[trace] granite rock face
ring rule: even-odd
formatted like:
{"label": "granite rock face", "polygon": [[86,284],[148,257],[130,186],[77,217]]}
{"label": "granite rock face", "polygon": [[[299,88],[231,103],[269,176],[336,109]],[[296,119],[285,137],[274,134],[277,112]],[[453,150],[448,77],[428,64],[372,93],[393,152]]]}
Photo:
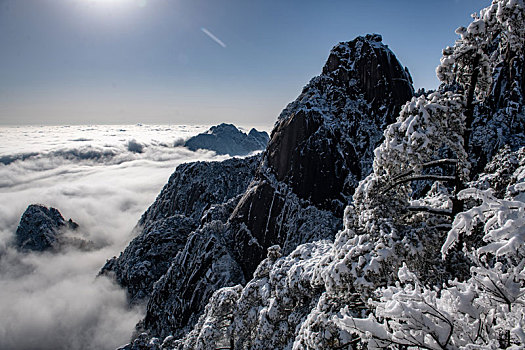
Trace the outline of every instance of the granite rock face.
{"label": "granite rock face", "polygon": [[[283,254],[288,254],[299,244],[309,241],[304,235],[303,225],[296,223],[299,218],[312,216],[300,214],[311,210],[323,211],[335,218],[342,218],[342,213],[359,181],[371,171],[373,151],[382,138],[384,128],[394,121],[402,105],[412,97],[414,92],[410,76],[391,51],[381,41],[381,36],[374,34],[336,45],[332,50],[320,76],[313,78],[303,90],[300,96],[282,112],[272,132],[271,139],[263,156],[263,166],[259,169],[255,181],[237,207],[231,220],[236,226],[235,241],[246,243],[238,245],[236,253],[241,260],[245,277],[249,278],[259,262],[265,257],[267,248],[278,243],[283,249]],[[333,238],[322,230],[316,239]],[[317,222],[324,215],[316,215]],[[330,225],[323,225],[325,231]],[[288,243],[293,236],[293,244]]]}
{"label": "granite rock face", "polygon": [[168,269],[173,258],[185,243],[189,233],[196,228],[195,221],[181,214],[175,214],[142,227],[136,226],[135,230],[138,234],[119,256],[108,260],[100,272],[101,275],[112,275],[121,286],[126,288],[130,303],[134,304],[141,302],[149,296],[154,284]]}
{"label": "granite rock face", "polygon": [[266,132],[260,132],[252,128],[248,134],[241,131],[232,124],[223,123],[219,125],[211,127],[208,132],[200,134],[189,139],[185,142],[184,146],[194,151],[198,149],[205,149],[214,151],[218,154],[222,155],[227,154],[231,156],[240,156],[247,155],[255,151],[264,150],[270,138]]}
{"label": "granite rock face", "polygon": [[79,225],[70,219],[67,222],[56,208],[49,208],[43,205],[31,204],[23,214],[16,232],[15,240],[15,244],[18,249],[28,251],[36,251],[40,252],[48,250],[57,250],[66,245],[71,245],[83,249],[89,249],[93,243],[77,238],[64,236],[63,233],[68,230],[76,230]]}
{"label": "granite rock face", "polygon": [[[256,245],[259,249],[263,238],[247,236],[251,241],[239,240],[238,228],[246,230],[246,224],[240,221],[238,210],[246,194],[221,205],[210,208],[203,216],[201,227],[190,234],[186,245],[180,250],[167,271],[154,286],[147,308],[146,316],[139,328],[152,334],[162,337],[170,335],[181,337],[191,329],[203,312],[207,302],[216,290],[222,287],[246,283],[246,270],[253,265],[258,266],[257,256],[251,255],[240,257],[237,253],[246,246]],[[303,203],[293,194],[285,195],[287,220],[283,225],[280,238],[289,249],[298,245],[305,241],[313,241],[323,237],[332,237],[341,225],[341,220],[331,213]],[[281,218],[277,211],[283,209],[275,203],[272,208],[261,208],[254,205],[252,209],[254,217],[260,217],[262,221],[269,215],[273,215],[272,222]],[[287,232],[293,232],[298,234],[287,236]],[[257,211],[261,212],[259,216],[255,215]],[[236,207],[231,203],[238,203]]]}
{"label": "granite rock face", "polygon": [[286,183],[300,198],[308,200],[320,207],[340,212],[360,180],[370,173],[373,156],[373,151],[382,138],[384,128],[395,120],[401,106],[414,95],[411,78],[407,71],[397,60],[392,52],[381,41],[381,36],[374,34],[336,45],[332,50],[320,76],[311,80],[299,97],[282,112],[274,129],[265,156],[268,168],[278,181]]}
{"label": "granite rock face", "polygon": [[283,254],[288,254],[301,244],[322,239],[332,239],[342,226],[342,212],[360,179],[370,173],[374,147],[381,141],[384,127],[395,120],[402,104],[411,98],[413,90],[410,76],[388,48],[381,43],[381,36],[370,35],[336,45],[332,51],[321,75],[312,79],[298,98],[281,113],[253,180],[247,190],[227,203],[211,207],[202,217],[200,227],[189,235],[186,245],[180,250],[167,272],[155,285],[148,303],[146,317],[139,327],[153,335],[181,337],[194,325],[203,311],[207,301],[216,289],[245,282],[251,279],[256,268],[266,256],[267,248],[277,244],[281,246]]}
{"label": "granite rock face", "polygon": [[153,285],[161,276],[165,274],[180,250],[186,246],[190,234],[200,226],[200,217],[218,215],[216,212],[233,198],[244,192],[254,175],[260,160],[259,155],[248,158],[240,159],[234,158],[221,162],[196,162],[179,165],[155,201],[142,216],[135,229],[137,235],[120,255],[109,260],[101,270],[101,274],[112,275],[120,285],[126,287],[131,304],[147,300],[153,289]]}

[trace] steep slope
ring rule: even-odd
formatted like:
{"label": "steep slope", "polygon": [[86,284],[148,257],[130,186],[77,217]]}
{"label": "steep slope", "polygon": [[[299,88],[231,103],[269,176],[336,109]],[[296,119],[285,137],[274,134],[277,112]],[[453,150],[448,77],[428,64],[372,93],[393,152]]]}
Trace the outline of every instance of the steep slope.
{"label": "steep slope", "polygon": [[370,171],[373,149],[381,139],[384,126],[393,121],[401,105],[413,95],[410,77],[378,35],[367,35],[334,47],[321,75],[312,79],[298,98],[283,111],[276,124],[254,180],[235,206],[228,220],[210,221],[189,236],[187,244],[179,253],[166,274],[156,284],[147,307],[146,317],[141,327],[154,335],[180,337],[194,325],[215,289],[250,280],[258,264],[264,259],[268,247],[279,244],[283,254],[288,254],[301,244],[321,239],[332,239],[342,225],[342,213],[360,179]]}
{"label": "steep slope", "polygon": [[200,220],[205,212],[211,215],[216,210],[214,204],[222,204],[237,196],[245,190],[252,179],[261,157],[255,156],[244,159],[230,159],[223,162],[200,162],[181,164],[172,175],[155,201],[142,216],[135,229],[137,236],[118,257],[111,258],[102,269],[101,274],[113,274],[118,283],[127,289],[131,303],[139,302],[148,297],[152,291],[153,285],[168,269],[177,252],[185,246],[191,232],[199,226]]}
{"label": "steep slope", "polygon": [[514,52],[509,50],[506,56],[494,69],[491,92],[486,101],[477,107],[472,136],[470,140],[475,155],[471,160],[474,165],[474,170],[479,173],[502,146],[507,145],[514,149],[525,145],[525,108],[524,104],[525,96],[525,52]]}

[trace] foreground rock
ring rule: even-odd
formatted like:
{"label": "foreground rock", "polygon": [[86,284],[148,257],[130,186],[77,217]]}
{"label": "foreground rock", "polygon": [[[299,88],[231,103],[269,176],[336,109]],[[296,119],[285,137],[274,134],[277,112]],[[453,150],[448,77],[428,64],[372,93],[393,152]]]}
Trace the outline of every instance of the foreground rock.
{"label": "foreground rock", "polygon": [[269,140],[268,133],[258,131],[252,128],[248,134],[241,131],[233,125],[224,123],[217,126],[212,126],[208,132],[200,134],[189,139],[185,142],[184,146],[194,151],[198,149],[205,149],[214,151],[220,155],[240,156],[247,155],[255,151],[264,150]]}
{"label": "foreground rock", "polygon": [[15,241],[15,246],[21,250],[30,251],[35,251],[58,250],[66,246],[73,247],[84,250],[89,250],[94,248],[94,243],[81,238],[71,236],[64,234],[68,231],[75,231],[79,225],[70,219],[67,222],[56,208],[48,208],[42,205],[32,204],[26,210],[23,214],[16,232]]}

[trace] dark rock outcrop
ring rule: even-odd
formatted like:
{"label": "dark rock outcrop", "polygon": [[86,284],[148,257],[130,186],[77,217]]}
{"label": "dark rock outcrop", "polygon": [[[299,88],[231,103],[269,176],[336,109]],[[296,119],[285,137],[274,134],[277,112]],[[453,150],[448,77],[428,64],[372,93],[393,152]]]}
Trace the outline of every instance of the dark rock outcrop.
{"label": "dark rock outcrop", "polygon": [[139,233],[120,255],[107,261],[99,274],[106,275],[112,275],[119,284],[127,289],[129,300],[131,304],[140,302],[149,296],[154,284],[168,269],[173,258],[185,244],[189,233],[196,229],[196,222],[192,219],[179,214],[175,214],[142,227],[138,226],[135,230]]}
{"label": "dark rock outcrop", "polygon": [[[240,159],[235,158],[220,162],[196,162],[179,165],[155,201],[142,216],[135,229],[137,235],[120,255],[109,260],[101,270],[101,274],[113,275],[117,282],[126,288],[131,303],[141,302],[149,297],[156,281],[165,274],[180,250],[186,246],[190,234],[199,227],[201,217],[218,215],[219,207],[227,211],[221,215],[229,216],[228,210],[223,208],[230,201],[243,193],[252,179],[260,159],[259,155],[248,158]],[[235,204],[230,204],[230,213]],[[196,250],[191,254],[198,254]]]}
{"label": "dark rock outcrop", "polygon": [[184,248],[176,256],[169,270],[157,283],[147,306],[147,311],[143,325],[150,333],[166,336],[171,334],[180,336],[189,331],[202,313],[204,306],[215,291],[223,286],[241,284],[246,283],[240,266],[231,251],[231,238],[228,233],[228,226],[218,220],[206,224],[191,234]]}
{"label": "dark rock outcrop", "polygon": [[342,212],[359,180],[370,172],[375,146],[381,141],[384,127],[395,120],[402,104],[411,98],[413,91],[410,76],[387,47],[381,43],[381,36],[369,35],[335,46],[321,75],[312,79],[298,98],[281,113],[254,179],[245,193],[227,204],[213,206],[203,215],[200,228],[190,234],[186,245],[179,252],[167,272],[155,285],[147,307],[146,317],[141,327],[154,335],[180,337],[194,325],[215,289],[249,281],[257,266],[266,255],[267,248],[276,244],[280,245],[284,254],[288,254],[300,244],[321,239],[331,239],[342,226]]}
{"label": "dark rock outcrop", "polygon": [[340,212],[359,181],[371,171],[373,151],[382,138],[384,128],[395,120],[402,105],[411,98],[414,93],[410,76],[388,48],[381,43],[381,36],[375,34],[357,38],[351,42],[341,43],[333,48],[320,76],[313,79],[303,90],[302,94],[282,112],[272,134],[265,156],[268,167],[278,180],[288,184],[300,198],[311,200],[315,205]]}
{"label": "dark rock outcrop", "polygon": [[218,154],[222,155],[227,154],[234,156],[238,155],[240,156],[249,154],[255,151],[264,150],[270,138],[266,132],[260,132],[255,129],[251,129],[247,135],[231,124],[224,123],[217,126],[212,126],[208,132],[200,134],[189,139],[185,142],[184,146],[194,151],[198,149],[205,149],[214,151]]}
{"label": "dark rock outcrop", "polygon": [[[257,253],[263,238],[250,236],[248,230],[241,241],[238,229],[246,229],[246,225],[242,220],[259,220],[264,223],[270,215],[272,222],[286,219],[282,224],[282,230],[279,239],[286,248],[295,247],[305,241],[313,241],[323,237],[332,237],[339,228],[342,221],[329,212],[304,203],[291,193],[287,195],[283,195],[286,207],[275,204],[271,207],[257,207],[257,202],[242,218],[237,211],[241,206],[246,194],[242,198],[238,197],[222,205],[212,207],[203,215],[201,227],[189,235],[187,243],[179,252],[166,273],[155,285],[148,303],[146,317],[140,328],[158,336],[172,335],[180,337],[190,330],[202,313],[208,300],[218,288],[244,283],[246,279],[245,270],[253,265],[258,266],[257,256],[251,253]],[[237,255],[240,249],[245,249],[246,255],[241,257]],[[289,231],[297,234],[287,235]],[[271,241],[263,241],[264,245]],[[231,204],[238,203],[236,207]],[[249,252],[251,246],[254,250]]]}
{"label": "dark rock outcrop", "polygon": [[480,173],[491,158],[505,145],[514,150],[525,145],[525,51],[514,53],[510,51],[494,70],[491,92],[487,99],[476,107],[475,116],[470,142],[472,153],[470,160],[473,166],[472,173]]}
{"label": "dark rock outcrop", "polygon": [[15,241],[16,247],[22,250],[35,251],[57,250],[64,246],[71,246],[82,249],[92,249],[93,243],[77,237],[72,237],[64,236],[64,232],[68,230],[76,230],[79,225],[70,219],[67,222],[56,208],[48,208],[42,205],[32,204],[26,210],[23,214],[16,232]]}

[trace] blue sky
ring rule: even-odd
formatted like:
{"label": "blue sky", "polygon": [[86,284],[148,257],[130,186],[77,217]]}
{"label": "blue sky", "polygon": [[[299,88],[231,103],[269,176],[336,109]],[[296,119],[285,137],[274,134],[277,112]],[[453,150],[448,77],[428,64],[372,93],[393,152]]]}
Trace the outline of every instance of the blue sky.
{"label": "blue sky", "polygon": [[[383,40],[411,72],[416,87],[435,88],[438,83],[434,72],[444,46],[454,44],[456,27],[469,23],[471,13],[489,5],[490,1],[470,0],[401,1],[385,0],[354,1],[238,0],[0,0],[0,124],[108,124],[131,123],[212,124],[225,121],[243,125],[271,125],[288,102],[293,101],[310,78],[319,74],[332,46],[341,41],[348,41],[359,35],[375,32],[383,35]],[[224,46],[213,40],[206,31],[220,40]]]}

